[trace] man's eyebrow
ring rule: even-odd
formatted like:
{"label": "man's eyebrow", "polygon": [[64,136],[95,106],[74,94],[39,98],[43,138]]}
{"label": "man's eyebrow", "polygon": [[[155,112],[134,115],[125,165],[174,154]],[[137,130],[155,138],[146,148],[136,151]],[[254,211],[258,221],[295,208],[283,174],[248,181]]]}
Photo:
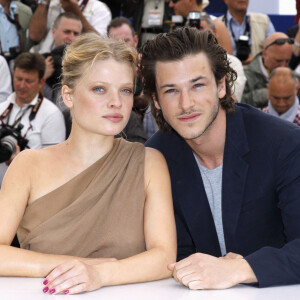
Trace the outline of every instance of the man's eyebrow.
{"label": "man's eyebrow", "polygon": [[206,77],[202,76],[198,76],[198,77],[191,79],[190,82],[195,82],[202,79],[206,79]]}
{"label": "man's eyebrow", "polygon": [[[206,77],[204,76],[199,76],[190,80],[188,81],[192,83],[199,81],[197,80],[206,79]],[[171,86],[171,88],[175,86],[175,84],[173,84],[169,83],[171,84],[166,84],[161,86],[160,89],[166,88],[170,88]]]}

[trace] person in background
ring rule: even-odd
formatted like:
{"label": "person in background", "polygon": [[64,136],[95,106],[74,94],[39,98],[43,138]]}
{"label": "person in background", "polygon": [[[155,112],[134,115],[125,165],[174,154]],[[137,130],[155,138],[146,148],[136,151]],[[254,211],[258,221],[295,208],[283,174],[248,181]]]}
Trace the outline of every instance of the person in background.
{"label": "person in background", "polygon": [[225,24],[229,32],[233,48],[233,55],[237,56],[242,61],[244,65],[249,65],[255,56],[263,50],[265,39],[270,35],[275,32],[274,26],[267,15],[259,13],[248,13],[247,11],[249,0],[224,0],[228,8],[226,14],[220,18]]}
{"label": "person in background", "polygon": [[42,54],[49,53],[54,49],[62,45],[68,45],[79,36],[82,32],[83,27],[80,18],[76,15],[70,12],[64,12],[59,15],[55,20],[52,29],[52,35],[47,35],[47,39],[42,40],[38,45],[33,46],[30,50],[30,52],[38,53]]}
{"label": "person in background", "polygon": [[275,118],[248,105],[234,102],[231,88],[236,74],[228,62],[226,51],[220,46],[212,33],[186,27],[167,34],[163,34],[142,46],[140,69],[145,94],[151,96],[152,111],[160,128],[146,143],[147,147],[152,147],[162,152],[166,159],[170,174],[177,232],[178,250],[177,262],[168,265],[175,279],[191,289],[225,289],[240,283],[252,283],[261,287],[294,284],[300,284],[300,128],[291,123]]}
{"label": "person in background", "polygon": [[15,59],[17,55],[24,51],[24,52],[28,51],[32,44],[30,40],[27,37],[26,33],[32,16],[32,12],[30,8],[26,5],[18,1],[6,0],[0,0],[0,54],[4,56],[8,61]]}
{"label": "person in background", "polygon": [[294,41],[285,34],[280,32],[275,32],[268,37],[265,41],[263,51],[256,56],[251,63],[244,68],[245,75],[247,79],[244,90],[241,102],[249,104],[259,108],[264,108],[267,104],[267,84],[270,73],[279,66],[284,67],[288,66],[292,56],[293,46]]}
{"label": "person in background", "polygon": [[[2,151],[0,170],[0,181],[1,183],[8,166],[20,152],[26,148],[34,149],[38,149],[59,143],[65,140],[66,131],[63,116],[59,109],[50,101],[41,95],[41,91],[45,81],[43,77],[45,69],[45,61],[42,55],[35,53],[26,52],[19,55],[15,61],[13,77],[13,83],[14,91],[4,102],[0,103],[1,137],[8,135],[18,137],[15,141],[15,145],[14,152],[10,153],[9,157],[4,156],[4,145],[1,143]],[[13,133],[4,134],[7,127],[11,128]]]}
{"label": "person in background", "polygon": [[37,43],[44,39],[48,39],[47,35],[52,35],[51,29],[53,26],[55,19],[63,12],[71,12],[78,16],[82,23],[82,32],[97,32],[100,34],[105,35],[107,26],[111,19],[111,13],[108,7],[103,2],[96,0],[84,0],[80,1],[64,0],[38,0],[38,6],[31,19],[29,26],[29,36],[31,40]]}
{"label": "person in background", "polygon": [[0,103],[6,100],[8,96],[12,93],[12,87],[11,74],[7,63],[4,57],[0,55],[0,83],[1,81],[0,88]]}
{"label": "person in background", "polygon": [[[180,15],[184,17],[185,18],[187,18],[190,11],[196,11],[203,12],[204,7],[203,6],[203,0],[170,0],[169,5],[172,9],[173,8],[176,15]],[[217,38],[220,45],[230,54],[234,53],[233,52],[232,46],[230,40],[230,36],[228,31],[226,27],[223,23],[223,22],[216,18],[212,21],[214,21],[217,34]]]}
{"label": "person in background", "polygon": [[269,82],[267,88],[268,106],[261,109],[265,112],[284,120],[295,123],[296,125],[300,126],[300,112],[299,99],[297,95],[299,88],[299,81],[297,77],[293,71],[289,68],[285,67],[278,67],[273,70],[269,78]]}

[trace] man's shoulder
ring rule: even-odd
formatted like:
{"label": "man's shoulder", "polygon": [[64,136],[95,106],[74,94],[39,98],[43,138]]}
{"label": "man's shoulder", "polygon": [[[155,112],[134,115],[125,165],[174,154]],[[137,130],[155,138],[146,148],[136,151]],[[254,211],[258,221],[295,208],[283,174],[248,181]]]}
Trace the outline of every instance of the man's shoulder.
{"label": "man's shoulder", "polygon": [[268,15],[261,13],[253,12],[249,12],[250,22],[263,23],[267,23],[269,22],[269,18]]}
{"label": "man's shoulder", "polygon": [[158,150],[164,154],[165,156],[175,152],[176,148],[185,143],[184,141],[175,131],[171,130],[170,132],[166,133],[159,131],[156,132],[145,144],[145,146],[157,149]]}
{"label": "man's shoulder", "polygon": [[[238,103],[236,106],[236,113],[241,115],[241,119],[243,120],[244,126],[248,136],[259,141],[259,137],[267,143],[277,140],[279,141],[289,136],[296,136],[300,143],[300,128],[291,122],[286,121],[261,111],[261,110],[246,104]],[[236,122],[234,126],[238,126],[238,122],[234,121],[232,123]],[[229,119],[231,118],[229,115]]]}

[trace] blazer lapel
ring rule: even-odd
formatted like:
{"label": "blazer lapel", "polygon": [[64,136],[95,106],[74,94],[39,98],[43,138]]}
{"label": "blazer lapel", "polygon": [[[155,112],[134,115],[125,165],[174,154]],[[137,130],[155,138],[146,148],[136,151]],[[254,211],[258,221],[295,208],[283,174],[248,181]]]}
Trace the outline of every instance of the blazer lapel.
{"label": "blazer lapel", "polygon": [[221,254],[216,231],[210,208],[208,202],[201,176],[199,169],[197,165],[191,148],[181,139],[181,146],[177,148],[178,152],[176,151],[176,158],[177,167],[176,186],[172,188],[175,191],[174,204],[176,210],[176,206],[184,217],[195,245],[197,252],[208,253],[219,257]]}
{"label": "blazer lapel", "polygon": [[224,154],[223,167],[222,190],[222,202],[223,224],[225,240],[227,251],[231,251],[236,248],[234,244],[234,237],[238,222],[241,208],[244,197],[244,192],[248,169],[248,164],[246,160],[246,155],[249,151],[248,142],[245,130],[242,113],[236,105],[236,112],[232,115],[227,115],[226,134],[226,138]]}

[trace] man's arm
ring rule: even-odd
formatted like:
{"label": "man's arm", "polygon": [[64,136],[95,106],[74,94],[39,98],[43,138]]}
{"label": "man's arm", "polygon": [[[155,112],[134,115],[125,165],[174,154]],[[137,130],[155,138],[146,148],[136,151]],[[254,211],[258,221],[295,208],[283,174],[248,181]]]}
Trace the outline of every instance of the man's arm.
{"label": "man's arm", "polygon": [[43,4],[39,4],[31,19],[29,26],[29,37],[32,41],[37,42],[39,42],[46,36],[47,32],[47,20],[48,10],[50,2],[50,0],[44,0],[48,5]]}
{"label": "man's arm", "polygon": [[82,32],[97,32],[94,28],[87,20],[84,16],[78,4],[77,0],[61,0],[60,3],[63,9],[67,12],[71,12],[78,16],[82,22],[83,28]]}

